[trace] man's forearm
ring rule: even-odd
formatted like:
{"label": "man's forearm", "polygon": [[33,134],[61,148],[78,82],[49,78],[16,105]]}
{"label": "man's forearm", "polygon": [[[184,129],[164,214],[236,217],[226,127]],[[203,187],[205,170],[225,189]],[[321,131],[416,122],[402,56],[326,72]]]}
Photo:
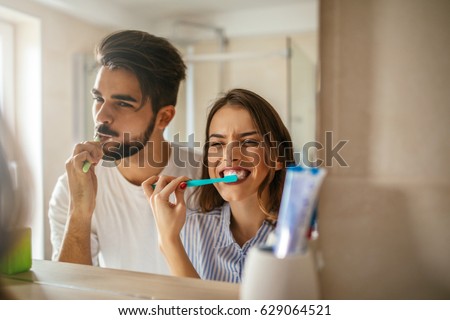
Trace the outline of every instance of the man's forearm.
{"label": "man's forearm", "polygon": [[76,213],[78,212],[72,212],[69,216],[68,224],[64,236],[58,258],[58,261],[76,263],[81,264],[92,265],[90,237],[91,233],[91,217],[87,217]]}

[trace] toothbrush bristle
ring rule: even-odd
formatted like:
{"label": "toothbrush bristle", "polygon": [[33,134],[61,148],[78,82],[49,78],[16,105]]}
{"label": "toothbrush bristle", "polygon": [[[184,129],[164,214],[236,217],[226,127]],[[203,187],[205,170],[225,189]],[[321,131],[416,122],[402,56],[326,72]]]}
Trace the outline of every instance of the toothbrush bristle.
{"label": "toothbrush bristle", "polygon": [[235,174],[227,176],[226,176],[224,181],[227,182],[234,182],[238,181],[238,176]]}

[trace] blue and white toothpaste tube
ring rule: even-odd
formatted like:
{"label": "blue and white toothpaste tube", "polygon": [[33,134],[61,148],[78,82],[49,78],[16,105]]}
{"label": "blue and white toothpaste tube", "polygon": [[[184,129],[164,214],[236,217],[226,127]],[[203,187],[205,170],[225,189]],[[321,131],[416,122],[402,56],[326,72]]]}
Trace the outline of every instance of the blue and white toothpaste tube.
{"label": "blue and white toothpaste tube", "polygon": [[302,254],[306,253],[307,247],[308,233],[314,209],[315,208],[320,187],[326,174],[325,168],[311,168],[296,166],[287,168],[286,176],[276,230],[276,239],[273,251],[275,256],[279,258],[284,258],[293,254]]}

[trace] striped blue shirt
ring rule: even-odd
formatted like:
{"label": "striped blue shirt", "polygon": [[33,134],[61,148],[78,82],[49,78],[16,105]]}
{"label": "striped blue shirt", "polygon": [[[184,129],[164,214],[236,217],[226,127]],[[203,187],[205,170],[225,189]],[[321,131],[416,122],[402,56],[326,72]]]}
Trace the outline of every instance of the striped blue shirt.
{"label": "striped blue shirt", "polygon": [[217,208],[210,212],[206,213],[195,211],[194,212],[188,211],[185,225],[181,232],[181,238],[188,256],[197,272],[202,279],[223,281],[237,283],[241,282],[242,273],[246,257],[249,250],[253,246],[265,243],[270,232],[274,229],[273,225],[265,220],[256,235],[241,247],[237,244],[230,230],[230,224],[231,212],[229,204],[225,203],[221,208]]}

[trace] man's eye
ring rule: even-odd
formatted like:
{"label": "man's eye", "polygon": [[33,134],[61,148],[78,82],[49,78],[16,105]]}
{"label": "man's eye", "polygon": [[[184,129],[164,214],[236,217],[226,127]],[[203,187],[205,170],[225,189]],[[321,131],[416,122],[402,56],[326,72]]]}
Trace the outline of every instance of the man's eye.
{"label": "man's eye", "polygon": [[103,102],[104,101],[102,97],[94,96],[93,99],[94,101],[99,102]]}
{"label": "man's eye", "polygon": [[122,102],[118,102],[118,104],[117,102],[118,106],[122,107],[131,108],[134,106],[128,103]]}

